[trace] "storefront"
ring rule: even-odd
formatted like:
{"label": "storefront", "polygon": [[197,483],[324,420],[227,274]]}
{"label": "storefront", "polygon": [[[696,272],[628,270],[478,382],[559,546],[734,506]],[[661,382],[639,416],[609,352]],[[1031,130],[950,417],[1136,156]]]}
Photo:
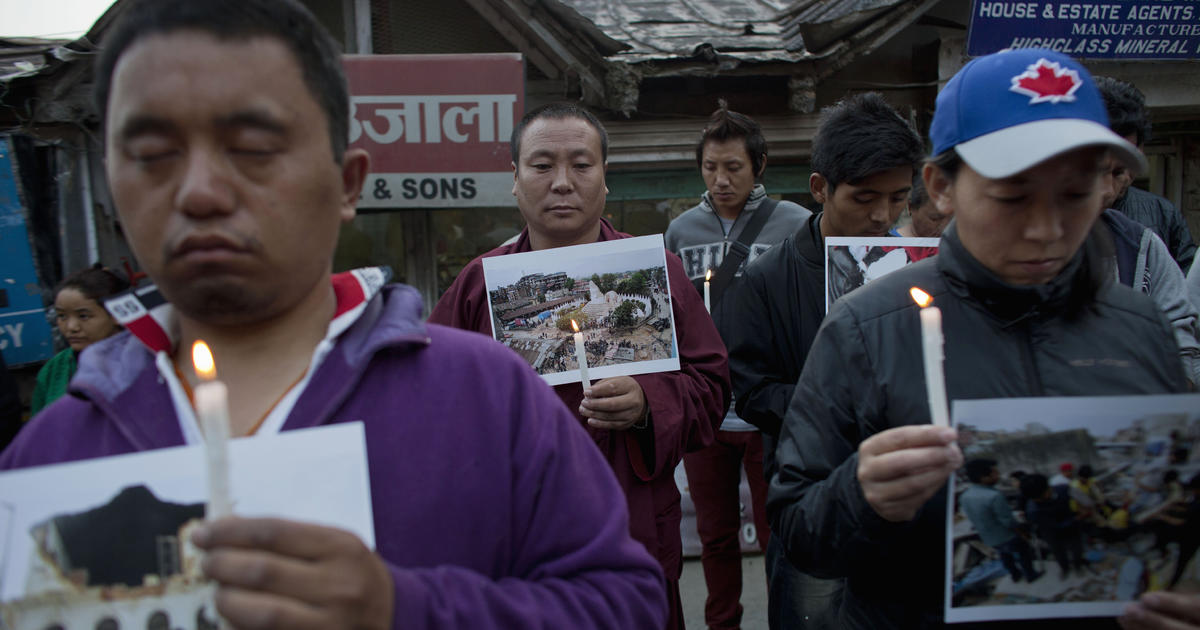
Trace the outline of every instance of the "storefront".
{"label": "storefront", "polygon": [[[673,4],[609,0],[303,0],[351,54],[386,60],[393,54],[484,54],[518,60],[520,86],[504,91],[476,86],[452,90],[432,84],[408,93],[409,101],[359,102],[358,138],[376,159],[376,175],[367,183],[358,217],[342,231],[334,268],[384,264],[393,267],[396,279],[415,286],[431,306],[468,261],[517,234],[524,225],[510,194],[512,177],[500,107],[513,121],[530,108],[555,100],[581,101],[599,114],[610,132],[607,217],[620,230],[640,236],[664,231],[671,219],[696,203],[704,187],[694,161],[694,142],[719,97],[761,122],[770,147],[765,183],[768,193],[811,206],[807,191],[812,134],[822,108],[851,93],[878,90],[925,131],[938,87],[968,60],[967,37],[974,10],[993,4],[935,0],[873,3],[869,11],[856,2],[838,0],[805,9],[799,4],[782,13],[748,5],[740,19],[726,23],[689,13],[667,31],[654,25]],[[90,62],[112,19],[129,5],[122,0],[80,41],[45,51],[46,67],[7,82],[5,99],[22,118],[9,121],[54,162],[21,166],[51,194],[30,210],[39,278],[45,292],[66,272],[99,261],[137,273],[106,187],[89,99]],[[1152,168],[1140,185],[1172,200],[1184,210],[1195,235],[1200,232],[1200,73],[1195,72],[1195,40],[1179,28],[1171,57],[1150,61],[1113,57],[1086,61],[1093,72],[1133,81],[1146,93],[1156,128],[1146,149]],[[1037,37],[1071,41],[1070,29],[1100,32],[1117,28],[1101,16],[1072,18],[1073,3],[1054,1],[1056,19],[998,15],[1024,28],[1066,27],[1067,35],[1009,32],[1009,39]],[[395,99],[415,81],[463,75],[462,69],[433,74],[417,71],[374,72],[381,85],[356,95]],[[502,95],[508,100],[485,104],[497,118],[485,143],[480,101],[438,102],[437,117],[422,117],[430,97]],[[460,158],[433,159],[433,146],[472,145],[489,153],[487,165],[469,165]],[[1200,9],[1194,1],[1131,0],[1130,5],[1146,6],[1147,21],[1187,22],[1183,14],[1164,17],[1156,5]],[[724,16],[716,0],[695,0],[699,11]],[[1151,45],[1113,42],[1111,51],[1148,50]],[[436,130],[439,142],[428,142],[430,130]]]}

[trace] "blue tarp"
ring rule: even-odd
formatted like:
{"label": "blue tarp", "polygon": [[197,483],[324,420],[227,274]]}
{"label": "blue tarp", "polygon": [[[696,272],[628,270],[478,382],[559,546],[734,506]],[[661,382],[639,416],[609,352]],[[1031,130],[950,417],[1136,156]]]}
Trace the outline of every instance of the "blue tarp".
{"label": "blue tarp", "polygon": [[51,330],[46,315],[34,267],[23,207],[17,192],[11,147],[7,136],[0,136],[0,290],[3,294],[0,304],[0,349],[8,366],[22,365],[48,359],[53,353]]}

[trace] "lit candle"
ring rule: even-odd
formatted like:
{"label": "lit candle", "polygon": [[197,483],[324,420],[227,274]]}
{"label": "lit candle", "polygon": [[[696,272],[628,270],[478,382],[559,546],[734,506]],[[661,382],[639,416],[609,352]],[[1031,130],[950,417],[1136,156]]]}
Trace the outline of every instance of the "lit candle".
{"label": "lit candle", "polygon": [[943,365],[944,355],[944,344],[942,330],[940,309],[930,306],[933,297],[920,289],[913,286],[910,291],[913,298],[921,308],[919,315],[921,326],[922,343],[928,403],[933,425],[949,427],[949,414]]}
{"label": "lit candle", "polygon": [[588,375],[588,370],[586,352],[584,344],[583,336],[578,325],[573,318],[570,323],[575,331],[574,338],[577,360],[579,366],[581,382],[584,389],[590,388],[590,381]]}
{"label": "lit candle", "polygon": [[212,521],[232,514],[229,481],[229,466],[227,446],[230,438],[230,426],[227,387],[217,380],[214,359],[208,347],[203,341],[197,341],[193,346],[193,360],[196,373],[202,381],[193,389],[197,417],[205,436],[209,499],[206,517]]}
{"label": "lit candle", "polygon": [[711,312],[711,306],[710,302],[711,298],[711,284],[710,282],[712,274],[711,267],[706,273],[704,285],[704,300],[706,311]]}

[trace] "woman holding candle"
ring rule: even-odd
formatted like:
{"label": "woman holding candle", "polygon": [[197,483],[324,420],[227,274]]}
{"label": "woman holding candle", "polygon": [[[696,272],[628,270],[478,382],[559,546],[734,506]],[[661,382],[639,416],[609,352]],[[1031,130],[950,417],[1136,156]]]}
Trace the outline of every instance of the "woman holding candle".
{"label": "woman holding candle", "polygon": [[[915,628],[942,627],[946,480],[963,463],[955,429],[930,424],[931,408],[945,403],[926,377],[919,310],[909,289],[921,288],[938,308],[943,349],[946,400],[1026,396],[1112,395],[1180,392],[1187,388],[1168,325],[1151,300],[1111,281],[1111,273],[1101,266],[1106,243],[1093,226],[1102,209],[1103,159],[1111,152],[1135,170],[1146,164],[1136,148],[1109,131],[1101,97],[1084,68],[1066,56],[1047,50],[1018,50],[981,57],[966,65],[939,95],[931,133],[935,153],[922,176],[935,205],[956,217],[942,236],[939,254],[878,280],[836,302],[815,339],[784,422],[768,504],[773,530],[798,568],[825,577],[847,578],[838,628]],[[1116,627],[1112,619],[1082,621],[1081,627]],[[1073,621],[1057,620],[1054,627],[1072,627]]]}

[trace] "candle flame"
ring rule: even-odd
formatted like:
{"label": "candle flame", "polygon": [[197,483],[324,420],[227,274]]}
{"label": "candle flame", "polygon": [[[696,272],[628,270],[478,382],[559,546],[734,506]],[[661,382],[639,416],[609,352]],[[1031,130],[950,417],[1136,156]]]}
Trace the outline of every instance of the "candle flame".
{"label": "candle flame", "polygon": [[915,302],[921,307],[924,308],[930,305],[933,300],[931,295],[916,287],[911,287],[910,293]]}
{"label": "candle flame", "polygon": [[580,332],[580,329],[578,325],[574,319],[571,319],[571,323],[572,327],[576,333]]}
{"label": "candle flame", "polygon": [[712,271],[711,269],[712,268],[708,269],[706,273],[705,280],[706,282],[710,281],[712,276]]}
{"label": "candle flame", "polygon": [[216,377],[215,364],[211,351],[205,342],[197,340],[193,345],[193,361],[196,373],[202,380],[214,380]]}

